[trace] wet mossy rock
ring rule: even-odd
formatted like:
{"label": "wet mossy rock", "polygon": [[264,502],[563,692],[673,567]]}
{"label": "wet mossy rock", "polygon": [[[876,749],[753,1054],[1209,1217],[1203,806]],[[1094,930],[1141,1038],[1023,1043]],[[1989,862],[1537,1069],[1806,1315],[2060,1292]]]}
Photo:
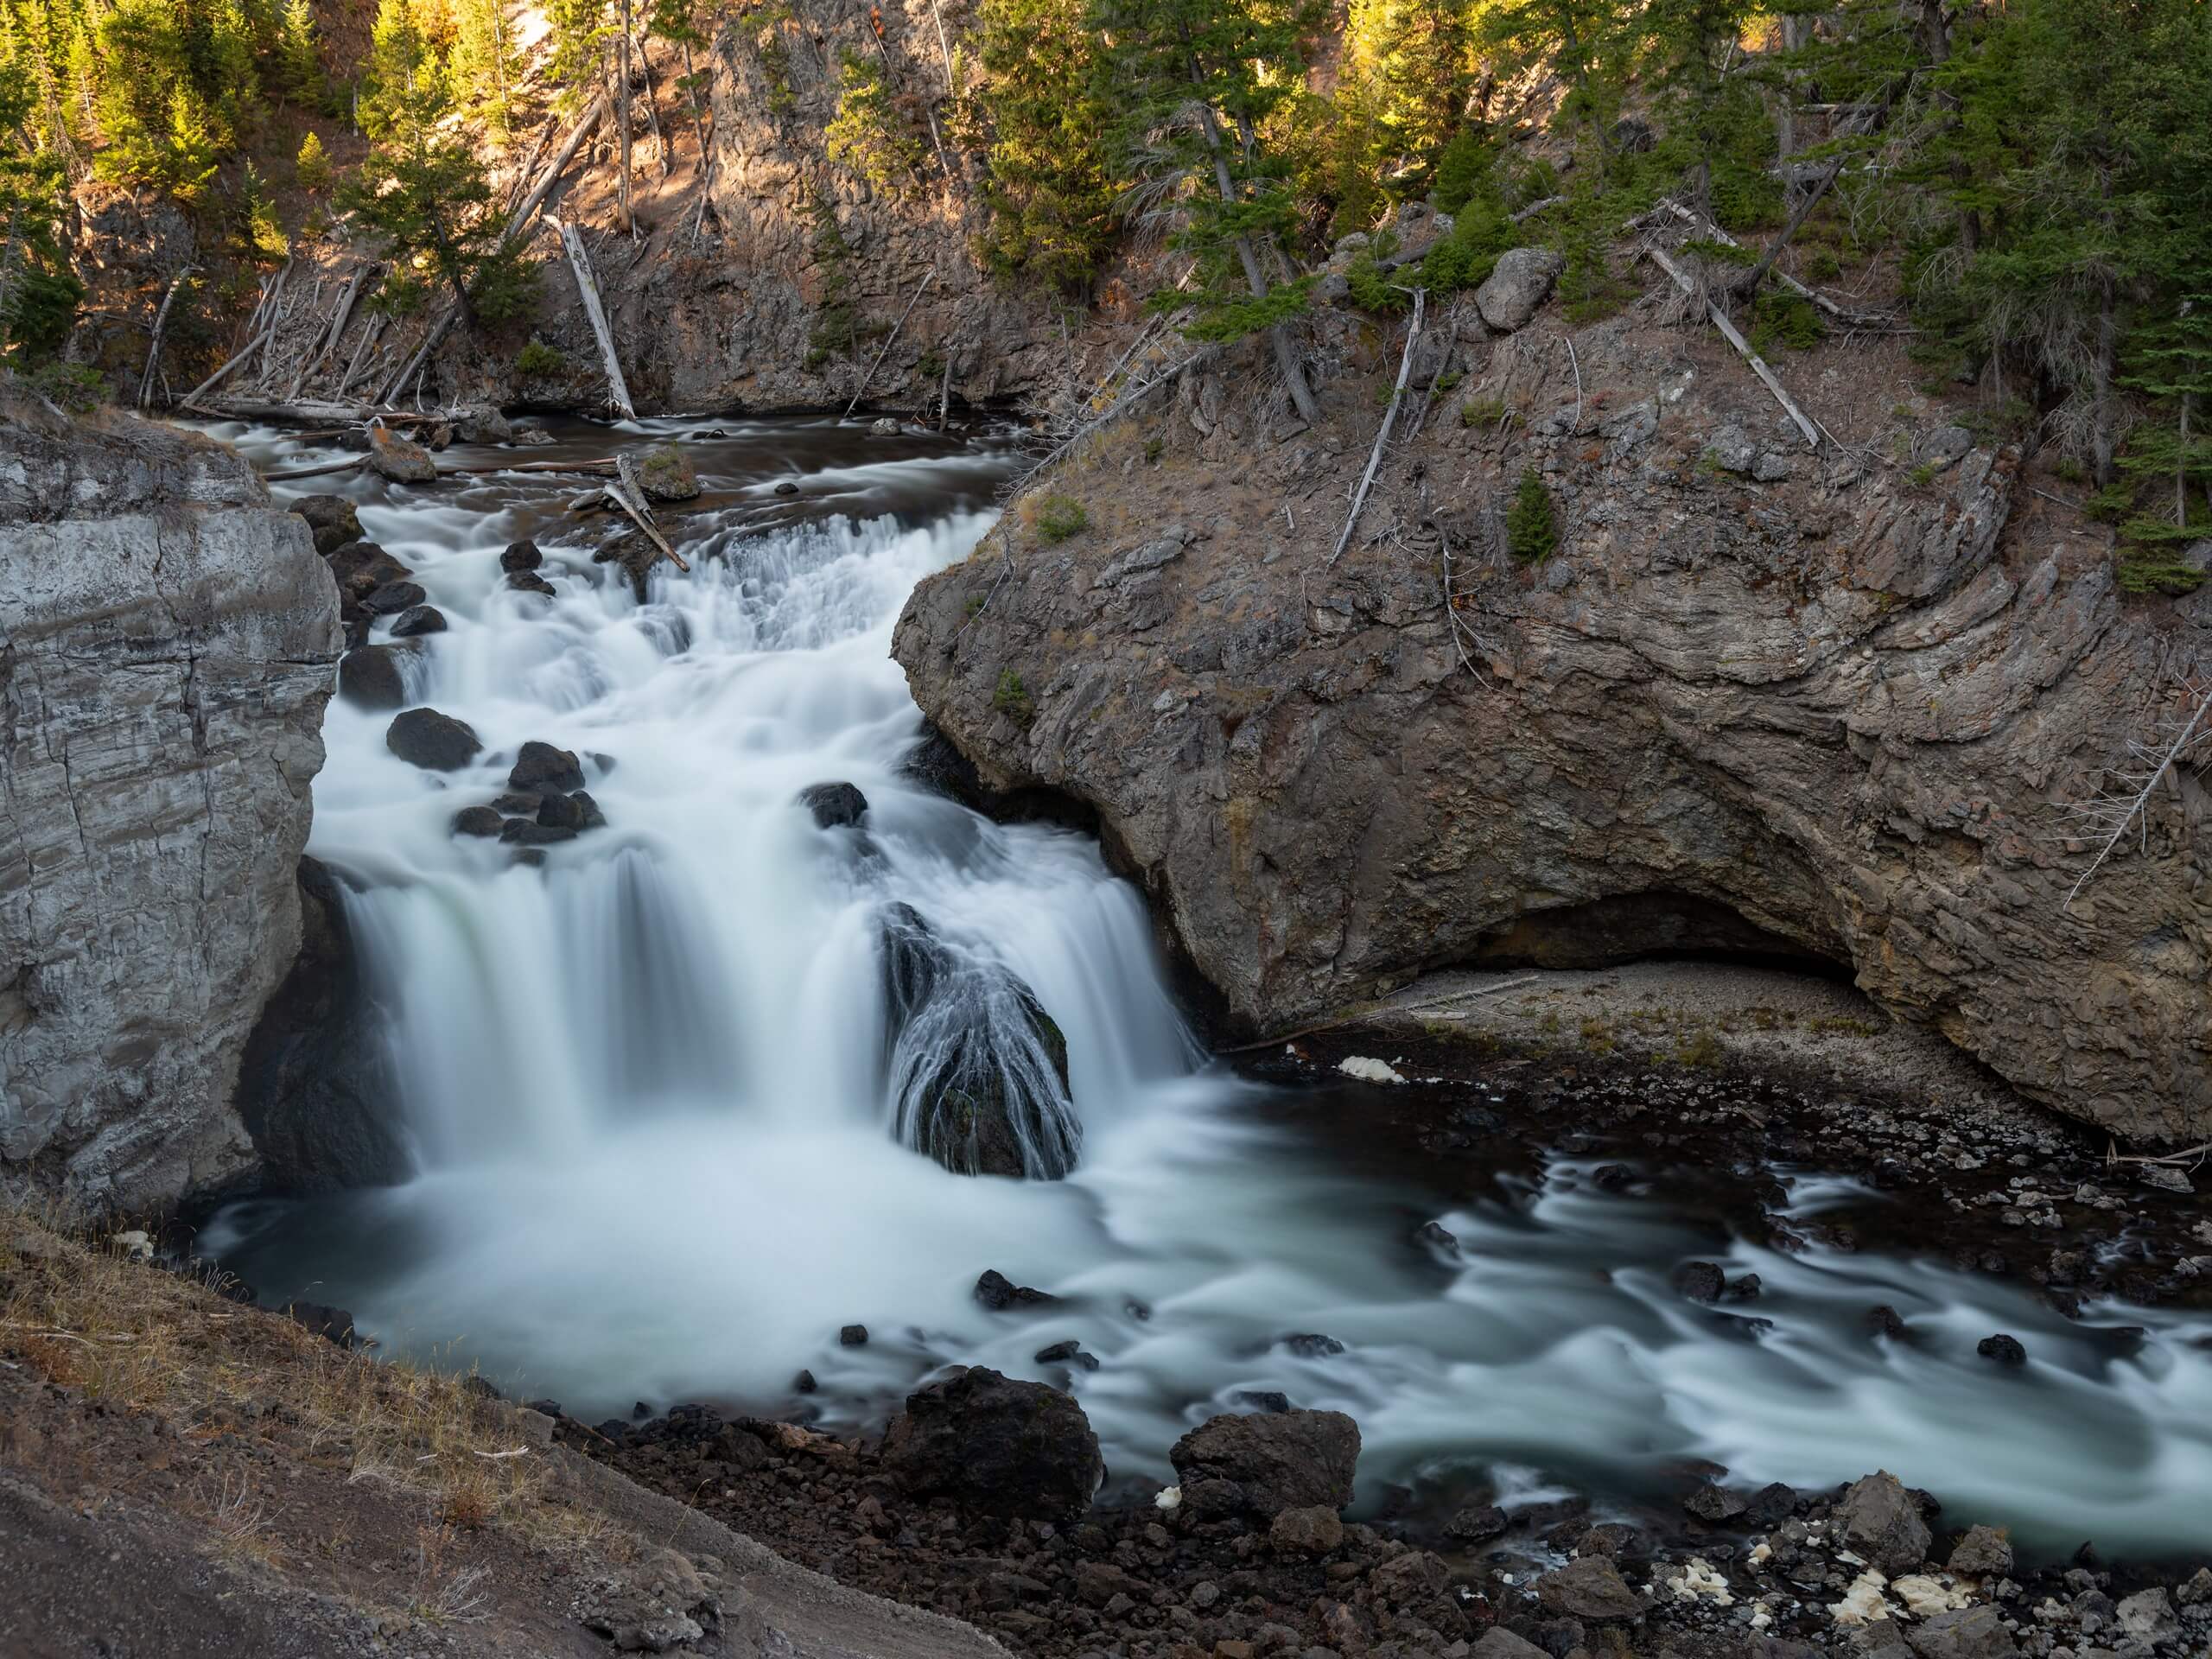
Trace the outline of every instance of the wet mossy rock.
{"label": "wet mossy rock", "polygon": [[426,770],[454,771],[468,764],[484,747],[474,729],[466,723],[428,708],[406,710],[396,717],[387,730],[386,747],[391,753],[410,764]]}
{"label": "wet mossy rock", "polygon": [[290,510],[308,523],[317,554],[327,557],[340,547],[362,539],[364,533],[353,503],[345,497],[328,493],[304,496],[292,504]]}
{"label": "wet mossy rock", "polygon": [[1105,1477],[1105,1467],[1096,1437],[1079,1404],[1069,1395],[1040,1383],[1014,1380],[986,1368],[960,1368],[913,1392],[887,1435],[883,1455],[887,1471],[906,1495],[916,1499],[946,1498],[967,1512],[1016,1519],[1064,1522],[1084,1513]]}
{"label": "wet mossy rock", "polygon": [[688,500],[696,498],[702,490],[689,459],[679,445],[670,442],[650,449],[639,462],[639,479],[649,499],[665,502]]}
{"label": "wet mossy rock", "polygon": [[1062,1179],[1076,1166],[1081,1135],[1071,1100],[1066,1039],[1026,984],[1001,964],[968,959],[946,946],[912,906],[894,904],[883,912],[879,944],[886,1004],[886,1065],[897,1103],[897,1137],[956,1173],[1045,1179]]}

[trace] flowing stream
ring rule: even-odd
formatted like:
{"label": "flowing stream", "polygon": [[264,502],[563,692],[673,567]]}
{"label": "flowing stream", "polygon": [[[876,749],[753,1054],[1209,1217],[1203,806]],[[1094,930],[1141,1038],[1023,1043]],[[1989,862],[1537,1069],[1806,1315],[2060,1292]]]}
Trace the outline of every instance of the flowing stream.
{"label": "flowing stream", "polygon": [[[1363,1431],[1362,1501],[1389,1482],[1489,1487],[1512,1508],[1574,1486],[1614,1502],[1649,1496],[1685,1458],[1726,1464],[1734,1482],[1827,1485],[1884,1465],[1939,1494],[1954,1516],[2006,1522],[2028,1547],[2164,1552],[2212,1544],[2212,1360],[2204,1325],[2155,1310],[2101,1309],[2069,1323],[2006,1281],[1873,1252],[1779,1255],[1724,1238],[1664,1205],[1578,1180],[1571,1160],[1477,1204],[1438,1202],[1412,1169],[1362,1161],[1358,1135],[1317,1139],[1199,1051],[1169,997],[1139,899],[1075,833],[989,823],[901,772],[923,731],[888,639],[915,582],[965,555],[988,526],[1005,458],[989,445],[809,423],[728,423],[686,443],[708,492],[696,511],[667,517],[694,571],[658,566],[646,604],[573,542],[574,479],[512,474],[404,492],[359,474],[334,483],[451,621],[421,652],[413,697],[471,723],[487,751],[460,773],[418,772],[386,751],[387,715],[331,703],[310,851],[354,884],[348,912],[384,1006],[416,1174],[397,1188],[232,1205],[207,1236],[265,1296],[344,1306],[386,1351],[474,1365],[518,1398],[551,1396],[586,1421],[701,1399],[872,1423],[935,1366],[970,1362],[1071,1386],[1098,1429],[1115,1476],[1170,1478],[1166,1449],[1187,1427],[1261,1390],[1351,1413]],[[1065,1181],[957,1176],[902,1142],[879,941],[887,907],[905,904],[982,983],[1010,970],[1065,1035],[1077,1166]],[[582,753],[607,824],[524,865],[508,846],[450,835],[454,811],[499,794],[518,747],[533,738]],[[1762,1329],[1681,1300],[1669,1274],[1691,1256],[1763,1275]],[[693,422],[561,427],[561,448],[448,453],[448,461],[584,455]],[[829,780],[855,784],[869,804],[861,829],[820,829],[797,795]],[[552,601],[506,590],[498,553],[526,534],[545,548]],[[991,1313],[972,1294],[984,1268],[1065,1299],[1053,1307]],[[1997,1374],[1973,1348],[2002,1329],[2032,1355],[2024,1374]],[[1891,1303],[1920,1333],[1910,1346],[1868,1340],[1865,1313]],[[264,461],[316,459],[273,432],[218,429]],[[1457,1255],[1414,1239],[1432,1217],[1459,1238]],[[1804,1180],[1801,1206],[1835,1201],[1834,1184]],[[1036,1360],[1068,1339],[1097,1363]],[[1001,1007],[995,1056],[1022,1047]]]}

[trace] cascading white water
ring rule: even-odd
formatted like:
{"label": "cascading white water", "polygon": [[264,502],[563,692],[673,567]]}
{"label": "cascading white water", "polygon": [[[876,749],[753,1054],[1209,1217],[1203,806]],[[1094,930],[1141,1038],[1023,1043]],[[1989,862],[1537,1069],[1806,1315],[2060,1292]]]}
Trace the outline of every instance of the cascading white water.
{"label": "cascading white water", "polygon": [[[692,576],[661,568],[642,606],[612,569],[558,556],[564,483],[517,475],[426,494],[349,481],[368,533],[410,566],[452,625],[423,651],[415,697],[472,724],[488,752],[461,773],[417,772],[385,750],[387,716],[332,704],[311,850],[357,884],[350,914],[383,1002],[417,1174],[397,1189],[235,1207],[207,1236],[268,1292],[342,1304],[390,1350],[474,1361],[505,1387],[596,1416],[697,1398],[776,1406],[805,1366],[831,1419],[867,1421],[936,1364],[975,1362],[1073,1387],[1121,1474],[1166,1474],[1166,1449],[1189,1424],[1257,1390],[1351,1412],[1365,1436],[1362,1489],[1479,1465],[1524,1495],[1554,1478],[1629,1492],[1681,1457],[1713,1458],[1745,1480],[1830,1484],[1884,1464],[2031,1543],[2166,1548],[2212,1544],[2212,1363],[2201,1324],[2134,1309],[2104,1322],[2147,1328],[2136,1352],[1990,1280],[1867,1255],[1778,1256],[1737,1244],[1730,1265],[1762,1274],[1764,1332],[1675,1296],[1669,1270],[1713,1243],[1658,1208],[1573,1180],[1442,1216],[1463,1253],[1440,1258],[1409,1238],[1435,1205],[1409,1189],[1360,1179],[1256,1113],[1262,1092],[1204,1064],[1166,994],[1139,900],[1075,834],[987,823],[902,773],[920,724],[887,649],[893,620],[915,581],[966,553],[987,525],[992,454],[906,439],[885,448],[823,423],[743,426],[690,448],[713,504],[681,521]],[[983,1030],[991,1065],[1040,1066],[1014,980],[1065,1033],[1074,1122],[1044,1116],[1025,1131],[1027,1153],[1076,1167],[1060,1182],[959,1176],[918,1153],[912,1078]],[[453,812],[499,793],[518,745],[535,738],[579,752],[608,823],[526,867],[505,846],[450,835]],[[882,929],[900,905],[920,918],[988,1019],[916,1024],[888,1057]],[[506,592],[496,556],[522,533],[548,547],[556,600]],[[833,779],[856,785],[869,804],[860,830],[817,828],[798,791]],[[986,1268],[1064,1298],[1044,1313],[991,1313],[970,1293]],[[776,480],[793,475],[837,517],[762,531]],[[2034,1358],[2025,1376],[1993,1376],[1972,1347],[1999,1328],[2019,1334]],[[1921,1332],[1910,1349],[1870,1342],[1863,1313],[1891,1302]],[[1098,1358],[1095,1371],[1033,1358],[1064,1338]],[[1325,1332],[1341,1352],[1285,1340]]]}

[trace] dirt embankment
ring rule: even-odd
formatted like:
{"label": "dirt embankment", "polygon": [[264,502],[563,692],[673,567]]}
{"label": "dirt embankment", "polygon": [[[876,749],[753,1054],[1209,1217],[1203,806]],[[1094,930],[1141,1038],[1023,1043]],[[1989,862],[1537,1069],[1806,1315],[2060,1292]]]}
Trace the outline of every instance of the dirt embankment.
{"label": "dirt embankment", "polygon": [[14,1659],[321,1658],[340,1654],[547,1656],[636,1651],[822,1656],[823,1659],[984,1659],[999,1650],[968,1628],[843,1590],[685,1509],[553,1445],[550,1421],[502,1402],[472,1380],[385,1365],[316,1330],[334,1311],[302,1307],[292,1319],[228,1300],[224,1287],[146,1262],[143,1234],[81,1240],[12,1209],[0,1213],[0,1649]]}

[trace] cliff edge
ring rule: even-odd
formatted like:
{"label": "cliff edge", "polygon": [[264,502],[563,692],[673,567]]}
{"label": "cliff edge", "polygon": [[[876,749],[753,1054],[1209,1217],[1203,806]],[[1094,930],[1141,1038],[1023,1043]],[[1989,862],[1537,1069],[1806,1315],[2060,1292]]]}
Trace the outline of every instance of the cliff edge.
{"label": "cliff edge", "polygon": [[143,1209],[220,1185],[251,1171],[255,1155],[230,1101],[247,1033],[299,949],[300,918],[295,873],[311,817],[310,782],[323,760],[320,727],[340,645],[337,595],[301,518],[274,508],[247,463],[221,446],[121,416],[75,423],[36,402],[0,393],[0,1173],[97,1204]]}
{"label": "cliff edge", "polygon": [[[1317,315],[1317,358],[1340,364],[1319,429],[1268,422],[1238,391],[1250,365],[1234,352],[1192,364],[1149,407],[1099,434],[1037,484],[976,555],[914,594],[893,646],[923,709],[998,792],[1047,791],[1090,812],[1239,1033],[1278,1032],[1445,964],[1592,965],[1655,952],[1707,950],[1834,964],[1897,1017],[1936,1028],[2030,1096],[2127,1135],[2162,1141],[2212,1131],[2212,908],[2202,782],[2187,765],[2169,771],[2117,854],[2069,903],[2100,840],[2073,810],[2123,787],[2136,751],[2176,736],[2212,663],[2212,597],[2149,601],[2118,590],[2107,532],[2063,508],[2066,485],[2024,478],[2018,450],[1928,398],[1895,342],[1825,344],[1782,368],[1827,433],[1815,450],[1711,330],[1669,326],[1656,296],[1598,325],[1572,330],[1552,305],[1503,334],[1465,297],[1424,335],[1375,492],[1342,558],[1330,561],[1398,365],[1402,333],[1342,309]],[[1540,481],[1557,550],[1516,557],[1507,519],[1524,475]]]}

